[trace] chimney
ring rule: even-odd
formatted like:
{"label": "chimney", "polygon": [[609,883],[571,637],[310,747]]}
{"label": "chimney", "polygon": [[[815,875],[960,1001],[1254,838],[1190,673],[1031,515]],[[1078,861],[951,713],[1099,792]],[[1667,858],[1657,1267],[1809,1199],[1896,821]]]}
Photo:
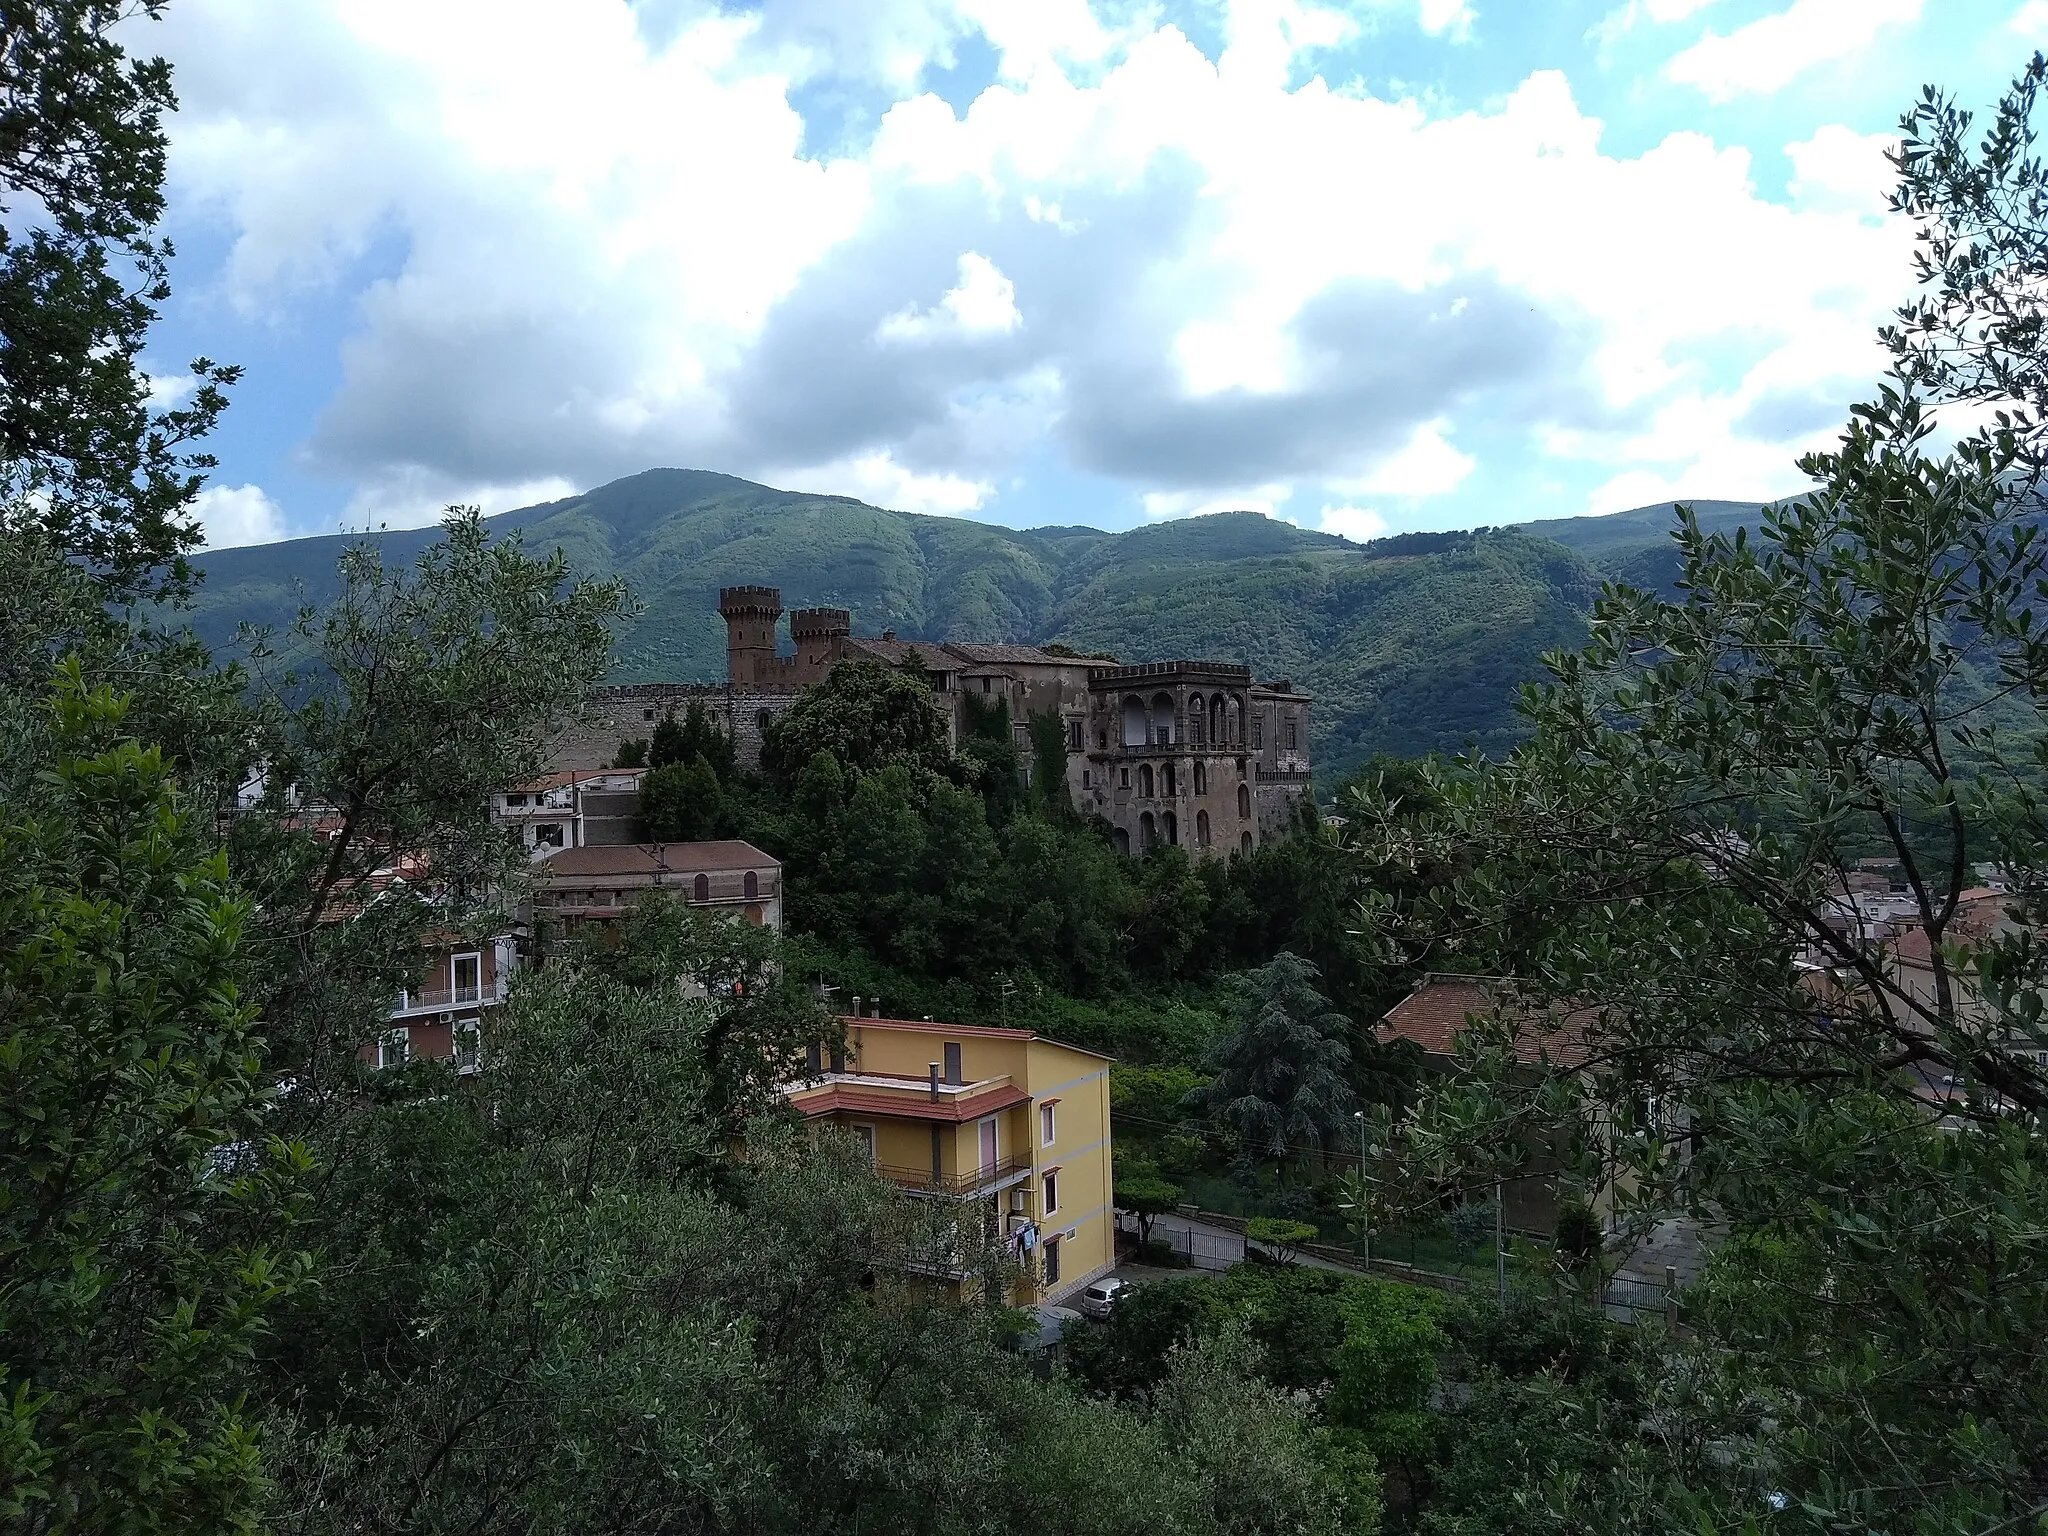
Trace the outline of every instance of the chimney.
{"label": "chimney", "polygon": [[933,1061],[929,1066],[929,1091],[931,1100],[935,1102],[940,1099],[940,1081],[941,1067],[939,1063]]}
{"label": "chimney", "polygon": [[862,1005],[862,998],[857,994],[852,997],[852,1016],[857,1019],[863,1016]]}

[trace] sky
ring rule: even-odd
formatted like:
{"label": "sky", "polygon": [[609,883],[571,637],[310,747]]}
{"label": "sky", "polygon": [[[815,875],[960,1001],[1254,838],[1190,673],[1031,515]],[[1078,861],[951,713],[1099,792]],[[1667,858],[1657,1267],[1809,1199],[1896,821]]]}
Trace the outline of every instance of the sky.
{"label": "sky", "polygon": [[1009,524],[1125,526],[1238,507],[1353,537],[1615,511],[1676,497],[1764,499],[1799,489],[1798,454],[1830,441],[1883,366],[1874,328],[1912,291],[1911,228],[1886,211],[1886,145],[1924,83],[1985,109],[2048,33],[2046,0],[176,0],[163,22],[132,22],[127,44],[172,60],[182,108],[169,125],[174,292],[145,360],[167,401],[197,355],[243,365],[199,510],[214,547],[433,519],[454,502],[505,511],[661,465],[719,470],[782,487]]}

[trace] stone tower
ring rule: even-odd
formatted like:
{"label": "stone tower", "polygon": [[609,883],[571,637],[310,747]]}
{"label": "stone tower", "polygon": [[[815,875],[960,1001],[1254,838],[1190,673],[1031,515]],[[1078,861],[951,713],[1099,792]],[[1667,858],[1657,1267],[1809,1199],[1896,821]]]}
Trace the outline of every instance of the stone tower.
{"label": "stone tower", "polygon": [[795,649],[795,680],[801,687],[821,682],[842,653],[844,641],[852,632],[851,614],[848,610],[832,608],[792,610],[789,616],[791,634]]}
{"label": "stone tower", "polygon": [[783,610],[779,589],[754,585],[720,589],[719,609],[728,627],[728,679],[730,686],[749,687],[774,682],[777,672],[776,627]]}

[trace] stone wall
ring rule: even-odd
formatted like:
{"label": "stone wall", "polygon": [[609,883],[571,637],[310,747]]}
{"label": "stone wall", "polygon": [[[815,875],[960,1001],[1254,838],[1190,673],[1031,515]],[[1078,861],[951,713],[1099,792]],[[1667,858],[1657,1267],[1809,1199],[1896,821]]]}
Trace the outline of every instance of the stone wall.
{"label": "stone wall", "polygon": [[795,702],[795,694],[709,684],[654,683],[596,688],[586,701],[585,720],[559,736],[550,763],[555,771],[588,771],[611,764],[622,741],[651,738],[655,723],[670,712],[680,720],[696,700],[734,736],[737,761],[750,768],[759,767],[763,724],[785,712]]}

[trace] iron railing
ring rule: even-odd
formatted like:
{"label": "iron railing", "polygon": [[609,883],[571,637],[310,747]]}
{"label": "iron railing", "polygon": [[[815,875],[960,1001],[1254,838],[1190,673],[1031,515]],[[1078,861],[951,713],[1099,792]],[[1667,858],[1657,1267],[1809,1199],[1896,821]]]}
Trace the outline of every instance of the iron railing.
{"label": "iron railing", "polygon": [[1028,1174],[1034,1165],[1031,1153],[1022,1153],[998,1160],[994,1165],[949,1175],[935,1174],[931,1169],[876,1163],[876,1172],[893,1183],[912,1191],[954,1198],[968,1197],[991,1188],[1019,1174]]}

